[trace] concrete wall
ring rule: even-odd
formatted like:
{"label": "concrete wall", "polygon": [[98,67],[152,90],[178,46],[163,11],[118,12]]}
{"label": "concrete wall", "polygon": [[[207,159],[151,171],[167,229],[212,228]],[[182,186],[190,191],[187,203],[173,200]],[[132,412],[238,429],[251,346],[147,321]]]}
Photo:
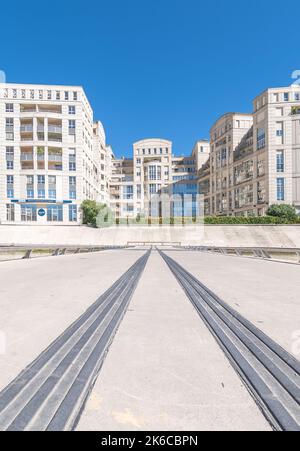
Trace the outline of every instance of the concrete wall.
{"label": "concrete wall", "polygon": [[300,247],[300,226],[283,226],[213,225],[193,227],[124,227],[105,229],[94,229],[86,227],[58,226],[20,226],[0,225],[0,245],[23,245],[27,244],[38,245],[125,245],[129,242],[147,241],[152,242],[179,242],[185,245],[239,246],[244,247],[252,246],[277,247]]}

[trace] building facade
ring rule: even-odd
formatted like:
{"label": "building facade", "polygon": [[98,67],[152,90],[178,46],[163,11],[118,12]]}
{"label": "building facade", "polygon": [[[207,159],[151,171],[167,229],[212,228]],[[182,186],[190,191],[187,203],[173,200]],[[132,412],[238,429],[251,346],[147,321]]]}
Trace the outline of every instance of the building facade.
{"label": "building facade", "polygon": [[210,140],[201,140],[196,143],[190,155],[174,156],[172,142],[164,139],[144,139],[133,144],[133,158],[116,159],[111,147],[106,144],[105,130],[100,122],[95,122],[92,109],[82,87],[11,84],[0,84],[0,224],[60,224],[77,225],[81,223],[80,204],[87,199],[109,205],[117,217],[135,217],[141,214],[150,215],[160,215],[159,211],[153,213],[151,199],[158,194],[181,197],[189,195],[191,199],[185,210],[180,203],[172,208],[169,216],[194,215],[197,193],[204,196],[204,214],[218,216],[265,215],[270,205],[285,203],[294,205],[300,215],[300,86],[268,89],[254,99],[252,114],[227,113],[217,120],[210,130]]}
{"label": "building facade", "polygon": [[208,162],[199,171],[199,191],[204,195],[205,211],[206,215],[231,216],[265,215],[270,205],[284,203],[294,205],[300,215],[300,86],[268,89],[256,98],[253,103],[253,114],[228,113],[221,117],[214,125],[211,130],[211,156]]}
{"label": "building facade", "polygon": [[[173,157],[172,142],[167,140],[159,139],[144,139],[133,144],[133,159],[128,159],[114,160],[110,186],[111,198],[111,207],[117,217],[135,217],[140,214],[144,214],[148,216],[156,216],[161,213],[154,210],[151,200],[159,194],[164,194],[182,196],[185,194],[196,195],[198,192],[198,170],[209,157],[209,151],[210,147],[208,141],[201,141],[197,142],[190,156]],[[169,212],[171,216],[178,213],[174,210]]]}
{"label": "building facade", "polygon": [[109,173],[113,156],[111,149],[106,146],[104,129],[101,123],[94,123],[92,109],[82,87],[35,85],[2,84],[0,88],[0,223],[4,223],[54,224],[52,223],[75,225],[81,223],[80,206],[83,200],[88,199],[106,203],[109,198]]}

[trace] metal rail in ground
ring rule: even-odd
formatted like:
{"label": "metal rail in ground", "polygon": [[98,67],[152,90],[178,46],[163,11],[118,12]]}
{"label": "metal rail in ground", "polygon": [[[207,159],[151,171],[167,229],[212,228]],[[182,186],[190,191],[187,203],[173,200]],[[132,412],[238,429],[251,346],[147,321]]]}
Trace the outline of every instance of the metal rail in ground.
{"label": "metal rail in ground", "polygon": [[77,423],[87,398],[91,391],[117,329],[126,311],[149,257],[150,251],[145,254],[106,292],[75,322],[5,389],[0,394],[0,430],[17,431],[53,431],[72,430]]}
{"label": "metal rail in ground", "polygon": [[[185,246],[180,248],[181,250],[185,250],[203,252],[213,253],[231,256],[245,257],[276,261],[300,263],[300,248],[285,248],[263,247],[230,247],[208,246]],[[294,257],[294,261],[292,260]]]}
{"label": "metal rail in ground", "polygon": [[240,376],[274,429],[288,431],[300,431],[300,363],[292,356],[250,322],[240,315],[176,262],[160,250],[159,252],[182,287],[199,314],[215,337],[233,366]]}
{"label": "metal rail in ground", "polygon": [[46,257],[51,256],[61,256],[73,254],[87,253],[98,252],[106,250],[123,249],[127,246],[56,246],[34,245],[26,245],[22,246],[0,246],[0,262],[15,260],[25,259]]}

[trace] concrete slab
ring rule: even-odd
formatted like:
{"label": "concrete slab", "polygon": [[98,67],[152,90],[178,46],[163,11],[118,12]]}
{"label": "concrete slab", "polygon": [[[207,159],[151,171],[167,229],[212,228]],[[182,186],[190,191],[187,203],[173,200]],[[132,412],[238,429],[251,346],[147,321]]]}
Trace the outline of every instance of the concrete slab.
{"label": "concrete slab", "polygon": [[127,251],[108,251],[92,254],[86,254],[58,257],[51,257],[33,260],[4,262],[0,263],[0,391],[13,379],[46,348],[136,261],[145,251]]}
{"label": "concrete slab", "polygon": [[186,252],[168,252],[166,249],[166,253],[177,261],[225,301],[281,345],[289,352],[300,358],[300,266],[268,261],[255,260],[244,258],[185,251]]}
{"label": "concrete slab", "polygon": [[78,426],[78,430],[125,431],[130,430],[157,431],[228,430],[270,430],[269,426],[214,339],[191,305],[180,287],[158,253],[154,252],[150,258],[143,277],[138,286],[129,310],[117,334]]}

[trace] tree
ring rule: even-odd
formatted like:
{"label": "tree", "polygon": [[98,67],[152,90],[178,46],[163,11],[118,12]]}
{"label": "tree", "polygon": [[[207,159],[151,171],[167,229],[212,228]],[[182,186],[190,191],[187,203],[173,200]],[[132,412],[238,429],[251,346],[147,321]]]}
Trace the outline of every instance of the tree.
{"label": "tree", "polygon": [[267,215],[275,217],[277,217],[291,221],[292,221],[296,220],[298,216],[297,215],[296,209],[292,205],[284,204],[277,204],[270,206],[270,207],[267,212]]}
{"label": "tree", "polygon": [[89,225],[95,227],[96,227],[97,223],[97,217],[100,212],[107,205],[103,204],[99,204],[92,200],[84,200],[81,205],[81,209],[83,213],[83,224]]}

